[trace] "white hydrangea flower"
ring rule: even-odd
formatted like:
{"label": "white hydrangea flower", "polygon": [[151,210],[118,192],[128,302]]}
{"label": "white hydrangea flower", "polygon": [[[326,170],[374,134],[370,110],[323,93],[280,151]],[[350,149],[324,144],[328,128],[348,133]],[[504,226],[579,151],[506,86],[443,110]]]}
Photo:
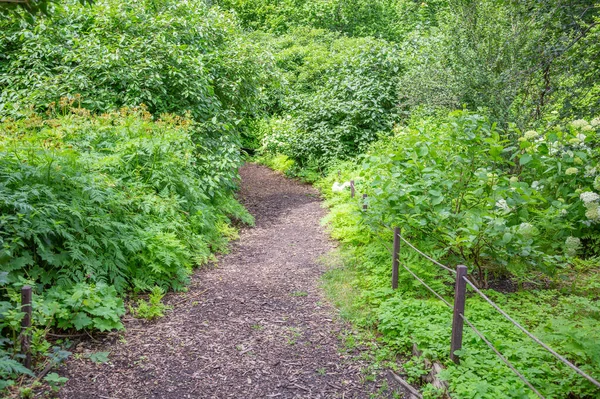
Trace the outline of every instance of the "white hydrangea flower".
{"label": "white hydrangea flower", "polygon": [[585,212],[585,217],[594,222],[596,222],[600,220],[600,213],[598,207],[598,203],[596,202],[589,202],[585,204],[585,208],[587,209]]}
{"label": "white hydrangea flower", "polygon": [[594,181],[593,185],[596,190],[600,190],[600,176],[597,176]]}
{"label": "white hydrangea flower", "polygon": [[518,229],[519,233],[523,235],[524,236],[529,236],[534,235],[536,230],[534,226],[529,223],[524,222],[520,224]]}
{"label": "white hydrangea flower", "polygon": [[554,155],[558,153],[560,146],[561,145],[557,142],[551,142],[549,146],[549,153],[550,155]]}
{"label": "white hydrangea flower", "polygon": [[495,206],[500,209],[506,212],[510,212],[512,210],[505,199],[501,199],[496,202]]}
{"label": "white hydrangea flower", "polygon": [[587,191],[589,192],[584,192],[580,194],[580,199],[585,203],[583,204],[588,204],[597,201],[599,198],[600,200],[600,195],[594,192],[591,192]]}
{"label": "white hydrangea flower", "polygon": [[578,168],[571,167],[571,168],[566,169],[565,174],[568,175],[575,175],[579,172]]}
{"label": "white hydrangea flower", "polygon": [[576,139],[580,142],[584,142],[587,136],[584,134],[580,133],[576,135]]}
{"label": "white hydrangea flower", "polygon": [[560,212],[561,216],[566,216],[568,213],[569,212],[565,209],[562,209]]}
{"label": "white hydrangea flower", "polygon": [[565,244],[565,252],[570,256],[575,256],[577,252],[580,248],[581,246],[581,242],[579,238],[570,236],[566,239]]}
{"label": "white hydrangea flower", "polygon": [[537,181],[533,181],[535,182],[532,182],[531,186],[533,189],[537,189],[539,186],[539,182]]}
{"label": "white hydrangea flower", "polygon": [[510,179],[510,182],[513,183],[517,183],[519,181],[518,177],[514,176],[513,175]]}
{"label": "white hydrangea flower", "polygon": [[539,135],[537,132],[533,130],[530,130],[524,133],[524,137],[527,141],[528,140],[535,138]]}
{"label": "white hydrangea flower", "polygon": [[498,178],[498,175],[495,173],[487,173],[487,178],[490,180],[494,180]]}
{"label": "white hydrangea flower", "polygon": [[350,182],[341,183],[335,182],[334,183],[332,187],[332,192],[343,192],[345,189],[350,187]]}
{"label": "white hydrangea flower", "polygon": [[571,126],[579,129],[580,129],[590,125],[589,124],[586,120],[582,119],[581,119],[571,122]]}
{"label": "white hydrangea flower", "polygon": [[600,117],[593,119],[590,123],[592,127],[600,127]]}

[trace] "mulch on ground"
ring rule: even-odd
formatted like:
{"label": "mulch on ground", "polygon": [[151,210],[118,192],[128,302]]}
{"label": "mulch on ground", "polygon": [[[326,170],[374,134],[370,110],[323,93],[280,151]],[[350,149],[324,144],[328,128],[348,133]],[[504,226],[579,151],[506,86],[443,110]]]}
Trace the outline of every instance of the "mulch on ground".
{"label": "mulch on ground", "polygon": [[166,302],[174,308],[158,321],[148,322],[132,319],[125,320],[127,329],[124,334],[107,338],[104,342],[87,341],[79,345],[75,352],[110,351],[109,363],[96,364],[82,356],[74,356],[60,372],[70,379],[60,393],[60,398],[99,398],[104,399],[141,398],[369,398],[386,381],[366,381],[361,370],[366,366],[353,355],[342,350],[339,337],[347,327],[337,319],[335,310],[328,304],[319,288],[319,278],[324,270],[317,260],[334,247],[319,223],[324,214],[317,191],[310,186],[288,179],[261,166],[250,164],[241,168],[242,183],[240,198],[256,219],[256,227],[242,230],[239,242],[233,243],[230,254],[222,256],[215,267],[197,270],[187,293],[169,295]]}

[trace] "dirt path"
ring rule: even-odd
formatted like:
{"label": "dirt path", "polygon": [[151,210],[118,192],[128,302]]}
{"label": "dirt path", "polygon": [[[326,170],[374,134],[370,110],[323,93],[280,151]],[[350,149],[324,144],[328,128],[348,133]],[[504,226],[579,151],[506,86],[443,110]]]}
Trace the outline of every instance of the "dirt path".
{"label": "dirt path", "polygon": [[170,398],[367,398],[378,389],[377,383],[365,382],[360,363],[352,356],[341,351],[338,337],[345,327],[336,318],[334,309],[327,305],[318,287],[321,268],[317,262],[318,257],[330,251],[333,246],[318,223],[324,214],[315,190],[309,186],[286,179],[261,166],[247,165],[241,169],[242,181],[241,199],[256,218],[256,227],[242,231],[240,240],[233,245],[231,254],[221,257],[217,268],[200,270],[193,277],[189,293],[182,295],[173,295],[166,301],[176,305],[165,317],[153,323],[129,320],[125,337],[78,350],[110,351],[110,363],[97,365],[83,358],[70,360],[62,373],[70,379],[59,395],[63,398]]}

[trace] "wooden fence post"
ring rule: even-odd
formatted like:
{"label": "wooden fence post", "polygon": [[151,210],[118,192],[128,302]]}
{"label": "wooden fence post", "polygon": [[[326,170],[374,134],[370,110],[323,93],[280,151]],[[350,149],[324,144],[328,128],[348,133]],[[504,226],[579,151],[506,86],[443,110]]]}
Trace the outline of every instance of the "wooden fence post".
{"label": "wooden fence post", "polygon": [[31,302],[32,300],[32,290],[31,286],[26,285],[22,287],[21,294],[21,309],[25,314],[22,320],[21,339],[21,352],[25,355],[24,362],[24,366],[29,369],[31,369],[32,364],[31,352],[30,348],[31,342],[31,338],[30,336],[31,332],[32,310]]}
{"label": "wooden fence post", "polygon": [[354,180],[350,180],[351,196],[351,198],[354,198],[355,194]]}
{"label": "wooden fence post", "polygon": [[362,207],[365,212],[368,208],[368,205],[366,204],[367,194],[363,194],[363,207]]}
{"label": "wooden fence post", "polygon": [[396,226],[393,231],[394,231],[393,246],[393,251],[392,274],[392,287],[394,290],[398,288],[398,283],[399,263],[400,237],[400,229]]}
{"label": "wooden fence post", "polygon": [[462,344],[464,321],[461,315],[464,315],[466,295],[466,283],[465,279],[467,275],[467,267],[463,265],[458,265],[456,271],[455,294],[452,329],[451,346],[451,351],[450,356],[451,360],[457,364],[459,363],[459,358],[454,352],[462,348]]}

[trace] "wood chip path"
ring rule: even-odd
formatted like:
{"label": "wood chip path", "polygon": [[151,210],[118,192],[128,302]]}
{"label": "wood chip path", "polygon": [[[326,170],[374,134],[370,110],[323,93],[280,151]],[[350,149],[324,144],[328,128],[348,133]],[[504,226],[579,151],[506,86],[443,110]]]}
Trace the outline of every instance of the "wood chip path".
{"label": "wood chip path", "polygon": [[[189,291],[184,294],[169,294],[167,300],[174,308],[154,323],[131,319],[126,322],[127,331],[98,342],[87,341],[79,345],[74,355],[60,373],[70,379],[58,396],[68,399],[170,398],[356,398],[387,397],[376,393],[385,380],[365,381],[364,364],[341,347],[339,337],[347,327],[337,319],[335,309],[328,305],[319,288],[319,280],[323,271],[317,259],[331,250],[333,245],[320,225],[324,213],[317,193],[312,187],[285,178],[261,166],[250,164],[241,168],[242,183],[240,198],[256,219],[256,227],[243,229],[240,240],[232,245],[231,253],[220,257],[217,267],[200,269],[193,276]],[[85,358],[85,353],[110,350],[109,363],[96,364]]]}

